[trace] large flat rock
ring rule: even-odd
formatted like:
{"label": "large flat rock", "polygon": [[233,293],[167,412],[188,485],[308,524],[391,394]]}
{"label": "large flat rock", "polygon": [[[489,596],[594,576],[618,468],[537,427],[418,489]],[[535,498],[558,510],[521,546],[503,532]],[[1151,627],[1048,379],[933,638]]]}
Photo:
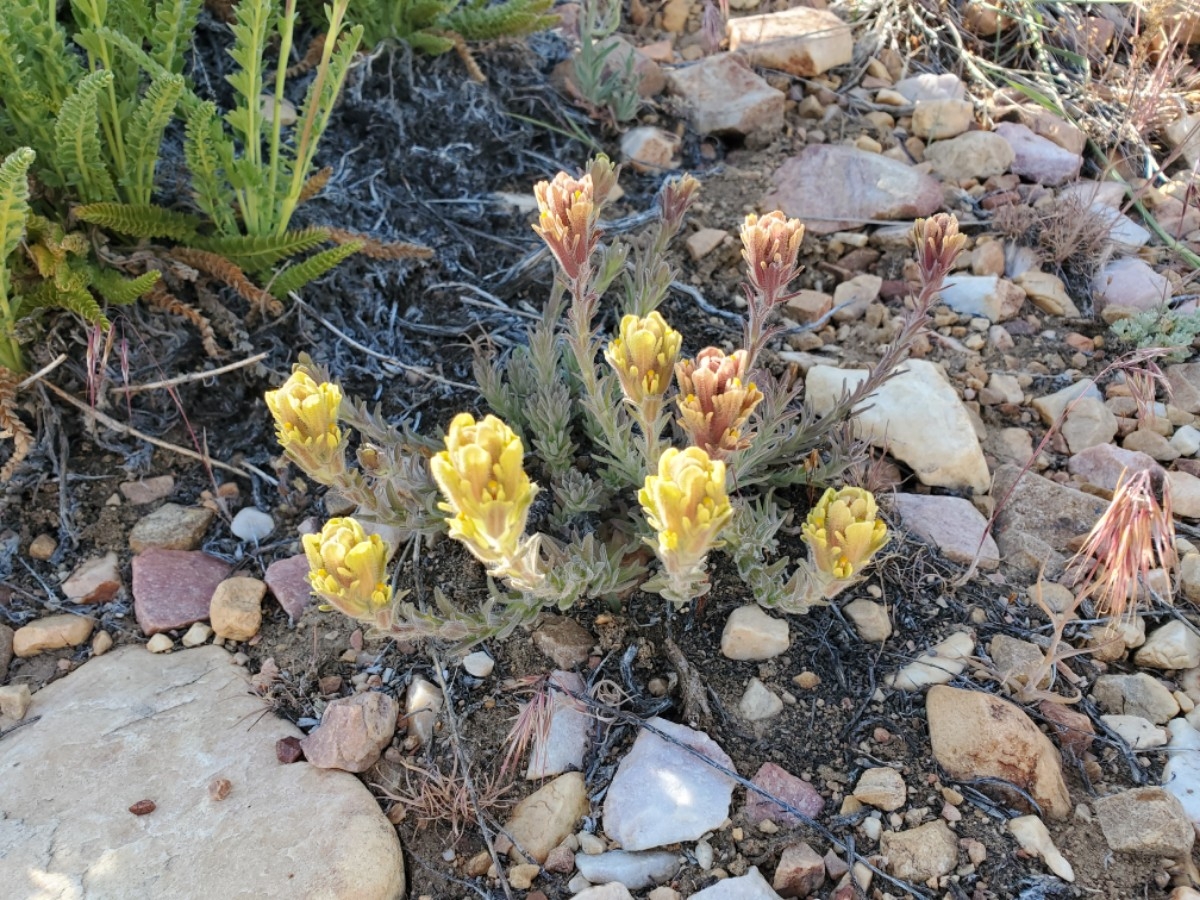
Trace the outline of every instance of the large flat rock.
{"label": "large flat rock", "polygon": [[[4,737],[0,751],[0,896],[91,900],[159,897],[180,900],[245,897],[344,898],[350,900],[394,900],[405,893],[405,874],[399,839],[366,788],[352,774],[319,770],[305,763],[282,765],[275,757],[275,741],[300,734],[294,726],[273,716],[248,689],[246,676],[225,650],[210,646],[167,655],[153,655],[138,645],[106,654],[35,694],[28,715],[42,718]],[[232,787],[225,800],[210,799],[208,784],[223,777]],[[153,800],[155,811],[140,817],[128,808],[142,800]]]}

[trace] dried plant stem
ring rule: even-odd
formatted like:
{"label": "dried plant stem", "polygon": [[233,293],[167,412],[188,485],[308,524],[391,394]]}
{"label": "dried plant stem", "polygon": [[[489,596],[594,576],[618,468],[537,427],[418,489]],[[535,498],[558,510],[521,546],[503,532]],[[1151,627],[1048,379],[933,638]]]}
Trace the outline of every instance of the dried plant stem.
{"label": "dried plant stem", "polygon": [[260,362],[268,356],[266,351],[236,362],[211,370],[196,372],[150,383],[139,385],[129,385],[114,387],[113,391],[130,394],[161,388],[166,388],[223,374]]}
{"label": "dried plant stem", "polygon": [[64,353],[60,355],[41,369],[25,378],[17,384],[17,389],[22,390],[42,379],[61,365],[68,359],[68,355]]}
{"label": "dried plant stem", "polygon": [[471,773],[470,762],[464,750],[455,715],[453,698],[444,678],[444,667],[438,651],[432,647],[429,651],[437,681],[444,698],[447,724],[454,753],[460,761],[463,782],[471,798],[476,815],[476,821],[487,850],[497,873],[497,877],[507,899],[514,900],[512,889],[508,882],[505,871],[478,800],[478,794]]}
{"label": "dried plant stem", "polygon": [[44,382],[45,386],[92,419],[110,429],[147,442],[160,448],[200,462],[207,466],[220,469],[250,480],[256,475],[272,486],[278,486],[278,480],[258,468],[248,464],[243,468],[236,467],[211,458],[211,457],[149,435],[131,426],[125,424],[97,410],[50,382]]}

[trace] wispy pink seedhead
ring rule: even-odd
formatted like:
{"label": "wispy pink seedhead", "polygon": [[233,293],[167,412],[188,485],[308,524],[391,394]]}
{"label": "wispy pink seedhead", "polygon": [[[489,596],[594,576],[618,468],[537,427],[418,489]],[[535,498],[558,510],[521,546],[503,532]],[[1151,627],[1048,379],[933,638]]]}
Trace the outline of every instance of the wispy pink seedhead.
{"label": "wispy pink seedhead", "polygon": [[1140,470],[1128,477],[1123,472],[1108,508],[1093,527],[1076,558],[1079,571],[1080,599],[1093,598],[1100,615],[1118,618],[1135,610],[1140,584],[1146,584],[1150,572],[1157,569],[1170,571],[1176,567],[1175,535],[1169,486],[1160,469]]}

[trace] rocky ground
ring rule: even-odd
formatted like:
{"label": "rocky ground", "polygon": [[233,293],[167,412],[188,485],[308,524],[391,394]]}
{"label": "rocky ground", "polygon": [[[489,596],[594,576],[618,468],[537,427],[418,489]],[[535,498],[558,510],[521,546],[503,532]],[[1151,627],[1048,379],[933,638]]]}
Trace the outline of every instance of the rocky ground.
{"label": "rocky ground", "polygon": [[[269,363],[179,390],[221,471],[38,413],[43,442],[0,505],[0,895],[51,897],[213,896],[630,898],[919,897],[1200,897],[1194,855],[1200,784],[1200,362],[1167,363],[1154,408],[1139,410],[1108,324],[1169,302],[1187,308],[1200,224],[1186,167],[1197,153],[1186,115],[1161,125],[1166,174],[1147,186],[1130,164],[1101,169],[1083,131],[1017,94],[938,70],[936,56],[907,57],[850,12],[735,2],[727,53],[704,55],[700,4],[668,0],[627,30],[647,106],[633,129],[597,135],[625,160],[630,214],[674,168],[694,170],[704,187],[678,256],[684,288],[668,301],[668,316],[691,341],[736,339],[738,224],[745,211],[779,208],[807,223],[801,291],[787,310],[796,326],[774,346],[774,366],[805,378],[805,402],[820,414],[875,361],[896,330],[911,283],[911,219],[953,210],[970,239],[915,356],[857,418],[858,435],[880,451],[875,473],[894,536],[871,577],[828,608],[789,618],[756,607],[728,563],[719,563],[704,608],[665,620],[656,599],[639,593],[618,608],[579,607],[465,656],[374,638],[310,602],[297,536],[347,508],[276,463],[261,397],[305,347],[360,392],[436,432],[456,408],[478,408],[462,337],[513,338],[542,299],[527,206],[532,181],[583,161],[583,147],[469,132],[512,151],[504,181],[486,184],[497,246],[462,239],[472,212],[412,201],[412,234],[440,249],[432,271],[365,277],[352,267],[309,291],[312,304],[368,286],[380,305],[339,319],[331,301],[245,338],[270,345]],[[1133,615],[1113,629],[1077,597],[1069,559],[1104,512],[1123,471],[1151,470],[1171,494],[1180,565],[1154,575]],[[434,584],[465,598],[484,596],[481,572],[463,551],[442,540],[402,563],[401,585]],[[531,82],[568,84],[572,60],[562,52],[472,95],[471,108],[528,100]],[[546,682],[553,715],[545,739],[507,767],[505,735],[535,686]],[[356,103],[400,74],[366,75],[332,130],[331,145],[355,182],[353,145],[377,126]],[[433,90],[455,67],[447,58],[417,65],[408,101],[386,100],[413,135],[435,106]],[[1103,6],[1088,18],[1078,51],[1113,56],[1135,39],[1129,20]],[[411,153],[424,191],[459,167],[449,138],[439,153]],[[704,681],[710,713],[683,720],[689,668]],[[1059,616],[1076,655],[1039,670]],[[163,406],[135,408],[164,420],[163,435],[188,443]],[[976,8],[973,28],[1003,30]],[[1134,182],[1140,211],[1112,174]],[[391,362],[373,370],[361,343]],[[317,212],[351,207],[343,195]]]}

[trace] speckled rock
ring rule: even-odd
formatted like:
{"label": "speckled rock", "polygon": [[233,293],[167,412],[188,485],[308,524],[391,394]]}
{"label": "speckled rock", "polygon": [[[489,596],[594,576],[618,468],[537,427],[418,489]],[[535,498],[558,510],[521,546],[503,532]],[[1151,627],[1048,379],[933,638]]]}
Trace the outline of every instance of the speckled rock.
{"label": "speckled rock", "polygon": [[[320,771],[308,765],[280,766],[275,757],[275,741],[299,734],[287,720],[263,713],[262,701],[249,688],[245,673],[224,650],[210,646],[159,657],[133,646],[113,651],[37,692],[29,715],[41,717],[0,741],[0,780],[4,785],[4,827],[0,828],[0,883],[6,896],[40,896],[71,897],[169,897],[173,900],[207,900],[214,897],[321,897],[330,900],[400,900],[405,891],[404,863],[395,828],[386,820],[368,789],[350,774]],[[207,786],[217,777],[230,781],[233,792],[222,802],[211,800]],[[128,806],[144,798],[155,802],[155,811],[146,816],[129,815]],[[20,772],[40,772],[41,778],[19,777]]]}
{"label": "speckled rock", "polygon": [[170,550],[194,550],[199,546],[214,516],[211,510],[203,508],[187,508],[171,503],[167,503],[145,516],[135,524],[129,535],[129,547],[137,554],[151,548],[158,548]]}
{"label": "speckled rock", "polygon": [[187,627],[194,623],[208,618],[211,600],[217,587],[229,573],[230,565],[216,557],[196,551],[153,548],[134,557],[132,564],[132,588],[135,614],[138,624],[146,635]]}

